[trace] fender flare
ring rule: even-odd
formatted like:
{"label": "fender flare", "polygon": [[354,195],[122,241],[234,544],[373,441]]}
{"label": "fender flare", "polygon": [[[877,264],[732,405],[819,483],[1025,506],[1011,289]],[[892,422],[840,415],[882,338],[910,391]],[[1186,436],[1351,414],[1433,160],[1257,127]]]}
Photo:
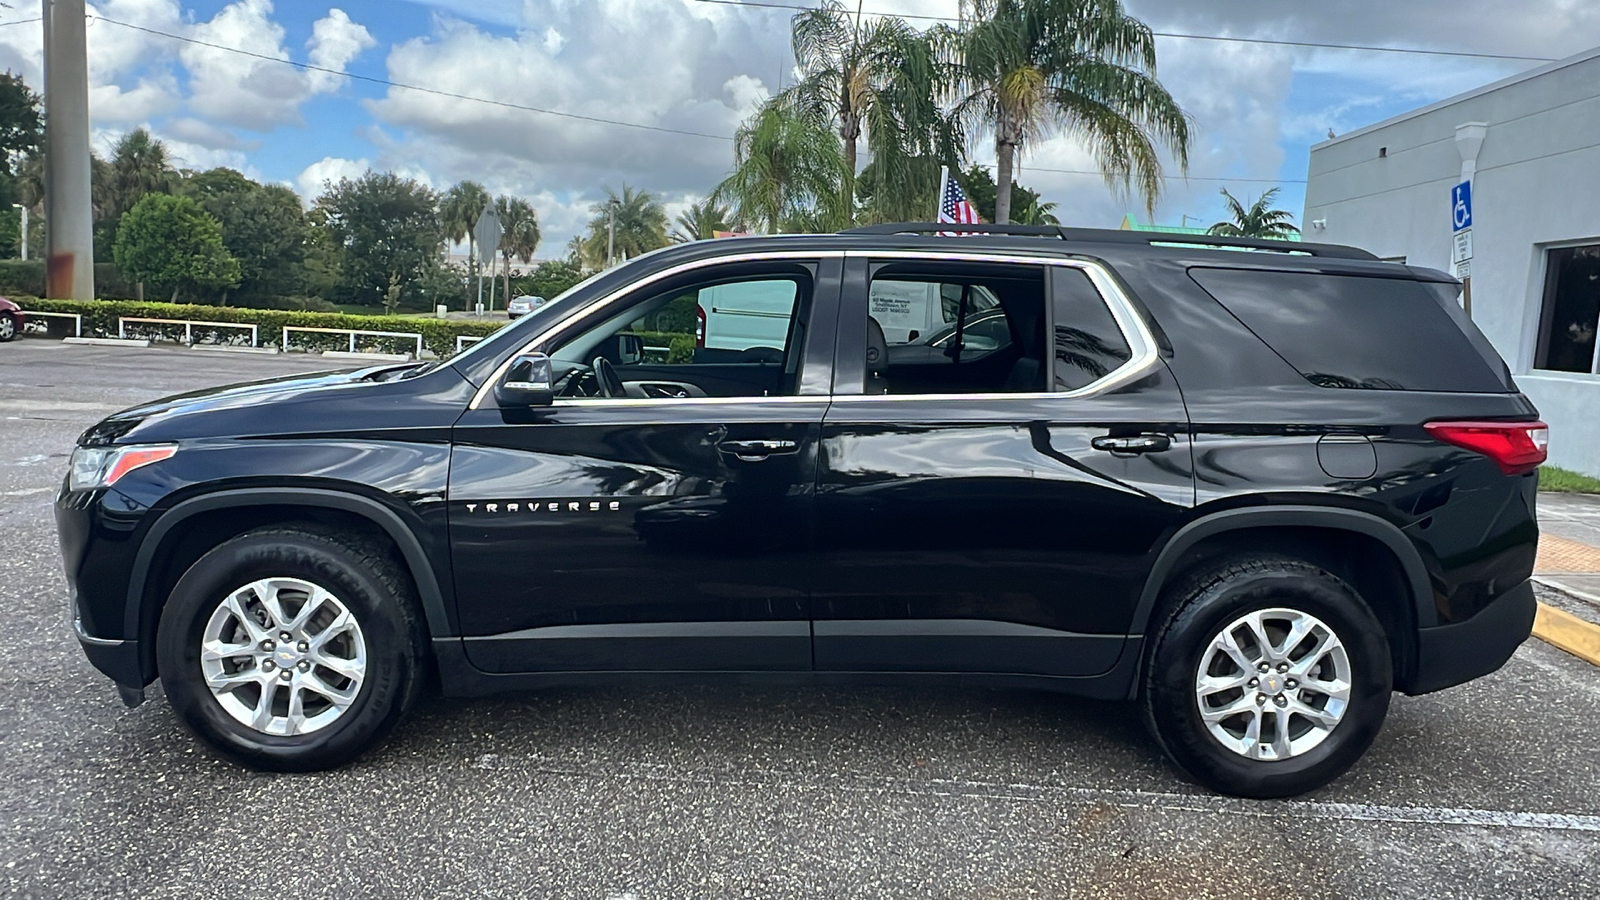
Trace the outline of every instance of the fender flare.
{"label": "fender flare", "polygon": [[296,506],[334,509],[359,515],[377,525],[395,542],[414,580],[431,638],[447,638],[453,635],[452,619],[432,563],[412,530],[397,512],[376,500],[356,494],[337,490],[295,487],[291,488],[246,488],[220,491],[185,500],[173,506],[157,518],[141,542],[130,573],[125,619],[125,634],[142,637],[147,585],[156,555],[170,532],[195,515],[217,509],[251,506]]}
{"label": "fender flare", "polygon": [[1420,554],[1407,536],[1397,526],[1370,513],[1345,508],[1302,505],[1276,505],[1233,509],[1216,512],[1186,524],[1165,543],[1150,569],[1130,624],[1130,634],[1145,635],[1151,613],[1175,565],[1189,549],[1206,538],[1225,532],[1260,527],[1314,527],[1353,532],[1376,539],[1389,548],[1399,562],[1411,595],[1414,624],[1419,628],[1437,625],[1437,613],[1433,606],[1431,582]]}

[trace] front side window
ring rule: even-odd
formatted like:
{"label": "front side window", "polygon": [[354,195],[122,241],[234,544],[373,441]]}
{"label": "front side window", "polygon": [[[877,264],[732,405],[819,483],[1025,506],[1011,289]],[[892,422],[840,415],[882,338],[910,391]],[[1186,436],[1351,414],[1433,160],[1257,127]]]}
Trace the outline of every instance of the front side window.
{"label": "front side window", "polygon": [[656,291],[563,338],[550,348],[558,398],[664,398],[785,396],[797,391],[800,349],[811,292],[810,273],[789,269],[752,276],[701,281]]}
{"label": "front side window", "polygon": [[1547,272],[1541,319],[1541,327],[1534,368],[1553,371],[1600,374],[1600,355],[1596,351],[1596,333],[1600,326],[1600,243],[1583,246],[1551,249],[1547,256]]}

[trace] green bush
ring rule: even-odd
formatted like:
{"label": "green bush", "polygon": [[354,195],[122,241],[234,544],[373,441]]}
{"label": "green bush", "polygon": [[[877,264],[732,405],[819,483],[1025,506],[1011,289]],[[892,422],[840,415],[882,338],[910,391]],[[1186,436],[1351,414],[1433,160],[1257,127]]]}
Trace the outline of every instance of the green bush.
{"label": "green bush", "polygon": [[[32,297],[42,295],[45,289],[45,262],[40,259],[20,260],[0,260],[0,295],[8,296],[19,295]],[[134,296],[136,292],[135,286],[124,277],[114,264],[100,263],[94,266],[94,273],[96,292],[103,296]]]}
{"label": "green bush", "polygon": [[[177,319],[252,324],[258,325],[261,346],[281,345],[283,327],[290,326],[421,333],[425,349],[442,358],[454,354],[458,335],[484,337],[507,324],[503,321],[465,321],[403,316],[362,316],[331,313],[120,300],[78,301],[12,297],[26,310],[82,314],[84,336],[117,337],[119,317]],[[293,336],[293,346],[300,350],[348,349],[348,336],[303,334]],[[416,343],[411,339],[360,338],[357,347],[385,352],[413,352]],[[209,331],[197,328],[194,333],[196,341],[239,342],[241,329],[220,328]],[[130,325],[139,335],[169,339],[181,338],[183,326]],[[53,335],[61,331],[53,325]]]}

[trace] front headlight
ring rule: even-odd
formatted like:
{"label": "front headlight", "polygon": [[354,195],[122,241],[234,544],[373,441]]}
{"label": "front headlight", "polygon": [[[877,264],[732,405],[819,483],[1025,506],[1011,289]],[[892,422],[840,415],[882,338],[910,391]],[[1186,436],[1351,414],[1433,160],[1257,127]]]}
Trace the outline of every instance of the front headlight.
{"label": "front headlight", "polygon": [[172,457],[178,449],[173,445],[122,445],[124,446],[77,447],[71,456],[69,482],[69,489],[75,491],[110,487],[131,470]]}

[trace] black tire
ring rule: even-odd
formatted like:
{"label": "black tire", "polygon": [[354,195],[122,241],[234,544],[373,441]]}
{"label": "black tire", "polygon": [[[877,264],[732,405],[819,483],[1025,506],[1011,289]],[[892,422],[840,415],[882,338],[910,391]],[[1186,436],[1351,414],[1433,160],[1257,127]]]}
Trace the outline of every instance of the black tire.
{"label": "black tire", "polygon": [[[202,556],[177,582],[162,613],[157,638],[157,661],[165,694],[184,726],[223,756],[248,766],[275,771],[314,771],[340,766],[376,745],[395,727],[418,696],[424,673],[425,635],[413,590],[397,560],[383,547],[350,534],[308,526],[262,528],[227,541]],[[339,600],[359,624],[366,649],[366,671],[353,702],[331,722],[307,734],[269,735],[233,718],[205,684],[200,661],[201,636],[209,619],[232,591],[261,578],[297,578],[325,588]]]}
{"label": "black tire", "polygon": [[[1306,562],[1283,556],[1260,556],[1221,563],[1180,581],[1167,596],[1169,612],[1154,632],[1146,663],[1140,701],[1147,727],[1170,759],[1192,779],[1219,792],[1254,798],[1294,796],[1324,786],[1348,770],[1373,743],[1385,719],[1392,691],[1392,667],[1389,645],[1381,624],[1355,590],[1333,574]],[[1196,694],[1196,679],[1206,648],[1231,623],[1250,612],[1282,608],[1310,614],[1325,623],[1344,645],[1350,668],[1351,694],[1343,716],[1319,744],[1287,759],[1251,759],[1225,746],[1207,730]]]}
{"label": "black tire", "polygon": [[8,311],[4,312],[0,312],[0,342],[8,342],[14,339],[18,334],[15,317],[13,313]]}

